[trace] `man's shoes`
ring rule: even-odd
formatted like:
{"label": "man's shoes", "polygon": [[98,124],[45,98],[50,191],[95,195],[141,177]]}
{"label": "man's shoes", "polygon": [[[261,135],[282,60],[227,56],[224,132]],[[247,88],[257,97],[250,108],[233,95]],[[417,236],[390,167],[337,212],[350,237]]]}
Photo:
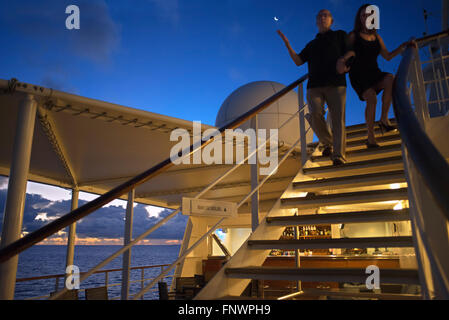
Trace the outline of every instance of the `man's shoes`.
{"label": "man's shoes", "polygon": [[341,157],[335,157],[333,160],[333,165],[336,166],[343,165],[345,162],[343,158]]}
{"label": "man's shoes", "polygon": [[366,144],[366,145],[368,149],[378,148],[381,146],[376,143],[377,142],[373,143],[370,143],[367,139]]}
{"label": "man's shoes", "polygon": [[322,156],[326,157],[330,157],[332,154],[332,147],[328,146],[327,146],[323,149],[322,154]]}

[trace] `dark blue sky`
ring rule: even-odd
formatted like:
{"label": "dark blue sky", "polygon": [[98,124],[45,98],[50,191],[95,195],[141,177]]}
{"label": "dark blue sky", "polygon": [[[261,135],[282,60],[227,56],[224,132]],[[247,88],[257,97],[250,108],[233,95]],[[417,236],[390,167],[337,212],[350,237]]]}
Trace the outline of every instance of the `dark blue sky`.
{"label": "dark blue sky", "polygon": [[[41,85],[93,98],[189,120],[200,120],[204,123],[214,124],[217,111],[227,96],[238,87],[252,81],[270,80],[288,84],[307,72],[307,66],[295,67],[276,31],[275,16],[279,18],[278,27],[286,34],[295,50],[299,51],[316,35],[315,16],[320,9],[327,8],[332,12],[335,20],[333,29],[352,30],[355,12],[365,1],[353,0],[322,0],[310,1],[288,0],[155,0],[105,1],[101,0],[79,1],[45,1],[0,1],[0,36],[2,40],[0,79],[17,78],[22,81]],[[380,9],[381,28],[379,32],[390,51],[412,36],[421,37],[425,29],[422,8],[429,11],[428,29],[430,33],[440,31],[441,4],[440,0],[384,0],[374,2]],[[363,122],[364,109],[348,82],[347,124]],[[81,13],[81,30],[67,30],[65,26],[65,7],[71,4],[79,5]],[[379,58],[380,69],[394,73],[400,60],[397,56],[390,63]]]}

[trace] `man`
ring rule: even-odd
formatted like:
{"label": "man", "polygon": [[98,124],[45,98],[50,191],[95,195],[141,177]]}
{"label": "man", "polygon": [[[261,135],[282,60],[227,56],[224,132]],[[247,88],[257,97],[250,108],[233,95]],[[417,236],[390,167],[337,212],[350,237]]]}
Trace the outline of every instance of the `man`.
{"label": "man", "polygon": [[[278,33],[284,41],[290,55],[297,66],[308,63],[309,77],[307,88],[307,98],[311,114],[311,126],[324,147],[323,152],[323,156],[329,156],[332,160],[334,165],[344,164],[345,160],[345,142],[346,138],[345,125],[346,83],[346,79],[345,72],[349,71],[345,64],[344,54],[349,50],[347,36],[346,32],[341,30],[335,31],[330,29],[333,22],[332,16],[329,10],[324,9],[319,11],[316,18],[316,22],[319,32],[313,40],[309,42],[303,50],[298,54],[293,50],[288,40],[279,29]],[[331,118],[332,136],[329,131],[324,116],[324,104],[327,103]]]}

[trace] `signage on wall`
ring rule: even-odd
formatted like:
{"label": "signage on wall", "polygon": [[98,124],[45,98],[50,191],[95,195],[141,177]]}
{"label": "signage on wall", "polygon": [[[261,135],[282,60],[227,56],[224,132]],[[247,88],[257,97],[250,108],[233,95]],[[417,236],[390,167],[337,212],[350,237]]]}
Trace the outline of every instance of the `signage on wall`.
{"label": "signage on wall", "polygon": [[214,217],[237,217],[237,204],[232,202],[209,200],[200,199],[188,198],[183,197],[182,202],[182,211],[183,215],[197,216]]}

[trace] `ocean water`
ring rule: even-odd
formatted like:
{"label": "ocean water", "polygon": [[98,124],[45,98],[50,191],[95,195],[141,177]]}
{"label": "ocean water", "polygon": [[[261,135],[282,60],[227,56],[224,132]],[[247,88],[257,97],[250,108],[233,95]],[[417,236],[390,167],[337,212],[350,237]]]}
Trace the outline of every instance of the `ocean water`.
{"label": "ocean water", "polygon": [[[20,254],[17,276],[17,279],[48,275],[61,274],[65,274],[66,246],[33,246]],[[131,253],[131,267],[167,264],[171,264],[177,259],[180,247],[179,245],[169,246],[152,246],[133,246]],[[85,272],[96,265],[115,252],[122,246],[75,246],[74,265],[78,266],[81,272]],[[43,296],[55,291],[56,287],[56,279],[48,279],[36,280],[16,283],[15,299],[27,299],[33,297]],[[93,275],[81,283],[80,289],[103,286],[105,285],[105,273]],[[122,268],[122,257],[121,255],[101,269],[118,269]],[[109,273],[109,284],[121,283],[122,271]],[[160,273],[162,268],[153,268],[151,269],[146,269],[144,275],[145,279],[157,277]],[[108,288],[108,292],[109,298],[120,297],[121,285],[113,286]],[[147,292],[143,299],[159,299],[157,283],[154,292]],[[141,282],[130,284],[130,296],[140,291],[141,287]],[[141,270],[131,270],[130,280],[141,280]],[[62,289],[64,285],[64,278],[59,278],[59,289]],[[84,299],[84,292],[79,292],[79,299]],[[163,280],[170,285],[172,278],[167,278]],[[168,274],[173,275],[174,269]],[[147,285],[150,281],[145,282]]]}

